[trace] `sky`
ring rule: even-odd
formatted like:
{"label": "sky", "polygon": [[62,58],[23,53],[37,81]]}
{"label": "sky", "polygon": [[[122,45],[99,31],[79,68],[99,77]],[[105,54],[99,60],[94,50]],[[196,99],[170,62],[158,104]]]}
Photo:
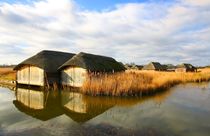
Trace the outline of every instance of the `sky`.
{"label": "sky", "polygon": [[114,57],[115,59],[124,63],[129,63],[133,62],[137,64],[145,64],[151,61],[157,61],[163,64],[168,64],[191,63],[198,66],[210,65],[210,0],[133,0],[107,0],[105,1],[97,0],[24,0],[0,0],[0,64],[17,64],[42,50],[52,50],[70,52],[74,53],[85,52],[109,56]]}

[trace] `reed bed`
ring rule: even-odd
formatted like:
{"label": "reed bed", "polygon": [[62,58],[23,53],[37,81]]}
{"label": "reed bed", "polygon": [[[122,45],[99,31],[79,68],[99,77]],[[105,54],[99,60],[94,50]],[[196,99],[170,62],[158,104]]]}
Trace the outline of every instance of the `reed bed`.
{"label": "reed bed", "polygon": [[4,67],[6,68],[0,68],[0,80],[9,80],[14,81],[16,78],[16,72],[12,69],[14,68],[8,67]]}
{"label": "reed bed", "polygon": [[145,71],[137,71],[127,72],[112,74],[98,74],[96,75],[92,74],[88,77],[86,81],[82,87],[81,90],[84,94],[95,95],[121,96],[140,96],[146,94],[154,93],[161,90],[167,89],[177,84],[184,83],[193,82],[197,82],[210,81],[210,69],[206,69],[196,73],[183,73],[167,72]]}

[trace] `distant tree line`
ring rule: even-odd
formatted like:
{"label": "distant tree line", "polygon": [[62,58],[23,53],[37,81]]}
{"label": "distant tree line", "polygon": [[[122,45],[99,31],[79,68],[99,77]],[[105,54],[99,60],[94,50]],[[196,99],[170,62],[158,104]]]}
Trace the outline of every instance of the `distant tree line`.
{"label": "distant tree line", "polygon": [[206,66],[199,66],[196,68],[210,68],[210,65]]}
{"label": "distant tree line", "polygon": [[17,65],[10,64],[12,65],[3,64],[1,66],[0,64],[0,68],[11,67],[12,68],[16,66]]}

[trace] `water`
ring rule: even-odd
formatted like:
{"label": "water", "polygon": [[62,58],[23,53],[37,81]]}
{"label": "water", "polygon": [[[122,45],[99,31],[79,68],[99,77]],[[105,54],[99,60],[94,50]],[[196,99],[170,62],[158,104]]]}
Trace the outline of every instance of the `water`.
{"label": "water", "polygon": [[58,92],[43,92],[18,88],[16,91],[5,88],[0,88],[0,135],[17,136],[29,136],[63,135],[61,136],[69,135],[73,136],[88,135],[104,135],[128,135],[175,136],[209,136],[210,132],[210,84],[204,83],[206,84],[189,84],[176,86],[169,90],[149,97],[137,98],[123,98],[97,97],[85,96],[78,93],[74,93],[66,91]]}

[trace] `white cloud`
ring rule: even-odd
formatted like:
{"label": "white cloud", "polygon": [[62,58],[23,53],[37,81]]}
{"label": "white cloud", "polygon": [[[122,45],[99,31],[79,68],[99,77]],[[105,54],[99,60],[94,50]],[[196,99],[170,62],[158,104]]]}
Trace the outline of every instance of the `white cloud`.
{"label": "white cloud", "polygon": [[210,0],[182,0],[184,3],[189,4],[196,6],[209,6],[210,4]]}
{"label": "white cloud", "polygon": [[19,4],[14,4],[0,3],[0,49],[1,47],[0,63],[17,63],[39,51],[45,49],[50,49],[63,51],[76,52],[84,51],[99,54],[115,57],[117,60],[125,62],[147,63],[149,61],[159,61],[163,63],[177,63],[185,61],[198,65],[206,65],[210,63],[206,58],[210,58],[209,52],[210,50],[210,6],[207,5],[209,1],[205,0],[199,3],[193,0],[181,1],[163,4],[153,2],[147,3],[131,3],[120,5],[116,5],[116,9],[98,11],[82,10],[74,1],[64,0],[49,0],[45,1],[37,1],[29,5]]}

